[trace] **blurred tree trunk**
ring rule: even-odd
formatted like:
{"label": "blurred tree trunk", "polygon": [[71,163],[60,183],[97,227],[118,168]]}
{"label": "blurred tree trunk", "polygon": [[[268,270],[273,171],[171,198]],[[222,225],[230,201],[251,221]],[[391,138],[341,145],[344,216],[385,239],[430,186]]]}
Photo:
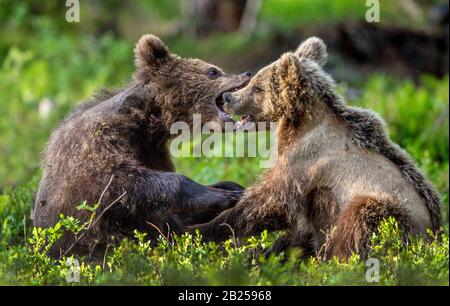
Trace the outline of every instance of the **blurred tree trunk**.
{"label": "blurred tree trunk", "polygon": [[[255,18],[256,18],[260,0],[199,0],[185,1],[181,0],[180,2],[185,16],[190,20],[186,23],[188,27],[187,32],[199,36],[207,36],[213,32],[233,32],[241,29],[245,34],[252,31],[256,23]],[[245,20],[243,28],[241,22]]]}
{"label": "blurred tree trunk", "polygon": [[256,27],[258,16],[258,14],[262,4],[262,0],[248,0],[240,23],[239,30],[242,34],[246,36],[250,36],[253,32]]}

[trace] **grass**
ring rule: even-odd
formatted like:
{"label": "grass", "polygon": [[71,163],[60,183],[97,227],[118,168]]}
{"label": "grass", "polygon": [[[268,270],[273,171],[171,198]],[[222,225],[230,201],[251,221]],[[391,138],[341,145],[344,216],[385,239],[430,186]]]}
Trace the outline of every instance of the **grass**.
{"label": "grass", "polygon": [[[409,152],[443,197],[444,234],[429,241],[414,239],[406,248],[400,245],[401,234],[393,220],[386,220],[372,239],[373,245],[371,255],[380,262],[380,281],[372,284],[366,281],[367,266],[356,255],[343,263],[335,260],[325,263],[312,259],[301,261],[297,255],[298,250],[292,250],[287,262],[276,256],[266,258],[253,256],[254,251],[269,247],[281,233],[263,233],[259,236],[239,240],[237,246],[230,240],[221,245],[203,243],[198,236],[182,235],[173,244],[161,238],[153,248],[143,233],[135,232],[135,240],[122,242],[120,246],[111,250],[102,263],[91,263],[80,258],[80,285],[127,284],[166,285],[196,284],[215,285],[369,285],[449,285],[448,227],[449,169],[448,163],[449,127],[449,76],[439,79],[424,75],[418,85],[409,80],[378,74],[354,85],[340,83],[340,93],[353,97],[347,103],[372,109],[385,118],[391,138]],[[133,69],[132,43],[109,36],[78,35],[72,26],[56,18],[44,14],[32,16],[30,12],[36,10],[27,4],[1,0],[0,13],[0,123],[0,285],[33,285],[66,284],[67,258],[55,260],[48,257],[44,251],[61,235],[63,229],[81,230],[82,225],[69,217],[63,218],[56,227],[44,230],[33,228],[29,218],[31,205],[41,173],[39,161],[50,132],[78,101],[88,98],[94,91],[104,87],[119,87],[126,81]],[[257,158],[179,158],[174,161],[178,171],[203,184],[210,184],[220,180],[233,180],[245,186],[253,185],[262,171]],[[265,22],[277,24],[282,28],[298,24],[299,20],[292,12],[310,12],[299,17],[319,20],[328,16],[337,20],[349,15],[359,16],[357,11],[345,11],[342,0],[333,2],[333,14],[328,14],[319,7],[326,2],[280,1],[266,0],[261,13]],[[181,55],[195,55],[200,46],[209,46],[197,55],[203,57],[234,51],[245,52],[246,44],[242,40],[226,37],[204,42],[195,48],[196,43],[179,40],[170,45]],[[48,116],[39,115],[38,109],[46,101],[53,105]],[[57,1],[50,1],[45,5],[57,7]],[[167,6],[166,16],[171,16],[171,7]],[[3,7],[10,7],[12,13],[7,12]]]}

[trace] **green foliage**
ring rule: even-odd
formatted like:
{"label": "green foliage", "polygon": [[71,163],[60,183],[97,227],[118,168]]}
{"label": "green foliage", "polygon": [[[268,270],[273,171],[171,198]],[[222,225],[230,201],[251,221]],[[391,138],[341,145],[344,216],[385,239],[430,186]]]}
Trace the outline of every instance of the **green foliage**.
{"label": "green foliage", "polygon": [[[74,101],[78,101],[87,97],[97,90],[108,84],[118,86],[131,72],[133,67],[132,50],[125,42],[115,42],[110,36],[105,36],[101,40],[93,42],[88,39],[74,40],[67,38],[58,39],[51,37],[41,41],[37,40],[33,50],[21,50],[13,46],[0,65],[0,78],[4,81],[0,82],[1,99],[5,102],[0,104],[1,119],[0,124],[0,187],[15,184],[28,178],[40,168],[38,162],[45,142],[51,130],[74,105]],[[42,118],[38,113],[39,105],[47,100],[52,104],[52,110],[47,118]],[[28,161],[25,165],[22,161]]]}
{"label": "green foliage", "polygon": [[443,85],[449,82],[448,76],[440,81],[428,76],[423,77],[420,86],[414,85],[412,81],[407,80],[403,82],[401,86],[397,86],[395,80],[381,76],[375,76],[370,79],[365,88],[362,97],[355,102],[363,107],[369,108],[380,114],[388,123],[388,129],[390,136],[409,152],[418,158],[424,155],[432,160],[442,162],[448,162],[448,148],[449,128],[448,123],[449,109],[448,105],[449,97],[449,90]]}
{"label": "green foliage", "polygon": [[[402,233],[394,219],[388,219],[381,223],[378,233],[373,236],[370,257],[378,260],[380,264],[380,277],[379,282],[369,284],[366,280],[367,265],[355,255],[345,262],[333,259],[329,262],[320,262],[314,258],[299,260],[299,253],[294,250],[288,254],[287,261],[282,254],[266,257],[254,251],[270,246],[279,235],[275,233],[269,234],[265,231],[259,236],[240,241],[227,240],[221,247],[212,242],[203,243],[200,234],[176,236],[169,241],[160,236],[154,244],[146,238],[146,234],[135,231],[134,241],[125,240],[105,254],[103,263],[93,263],[80,258],[80,281],[73,285],[99,284],[146,285],[356,285],[400,285],[423,284],[448,285],[448,228],[438,237],[433,237],[429,242],[415,237],[404,247]],[[65,277],[68,271],[67,261],[74,257],[64,257],[58,260],[51,258],[45,253],[61,236],[66,224],[73,222],[63,217],[55,226],[47,229],[34,228],[29,238],[19,245],[12,245],[0,253],[0,284],[53,284],[68,284]]]}
{"label": "green foliage", "polygon": [[[356,0],[316,0],[312,1],[306,0],[264,0],[261,12],[261,17],[263,21],[284,29],[289,29],[304,25],[317,24],[327,22],[327,23],[340,22],[344,20],[349,21],[358,21],[365,20],[366,13],[370,6],[366,6],[366,1]],[[416,15],[413,17],[408,14],[404,6],[397,1],[385,1],[379,6],[380,10],[380,20],[385,23],[393,23],[418,27],[424,24],[426,20],[423,15]]]}
{"label": "green foliage", "polygon": [[330,2],[326,0],[306,1],[308,0],[269,0],[264,1],[261,14],[263,18],[270,22],[274,23],[278,26],[287,28],[303,24],[308,24],[320,22],[326,19],[327,21],[340,20],[344,18],[356,19],[360,20],[364,18],[367,9],[362,1],[356,0],[345,1],[339,0]]}

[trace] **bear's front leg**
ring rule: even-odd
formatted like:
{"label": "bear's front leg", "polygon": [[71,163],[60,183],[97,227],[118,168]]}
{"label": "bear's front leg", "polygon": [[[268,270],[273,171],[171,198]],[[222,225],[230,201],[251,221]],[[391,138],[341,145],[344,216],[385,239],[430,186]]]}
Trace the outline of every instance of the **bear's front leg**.
{"label": "bear's front leg", "polygon": [[[218,210],[207,210],[188,212],[183,212],[177,215],[178,219],[182,222],[185,227],[190,225],[206,223],[210,221],[219,215],[224,209],[220,209]],[[208,186],[229,191],[235,191],[237,196],[245,191],[244,187],[234,182],[228,181],[222,181]]]}
{"label": "bear's front leg", "polygon": [[249,190],[239,202],[236,206],[223,212],[211,221],[205,224],[195,225],[188,228],[189,231],[194,233],[198,229],[206,241],[222,241],[232,236],[238,237],[254,235],[258,234],[265,229],[270,230],[279,230],[287,228],[288,222],[286,211],[286,205],[275,197],[271,188],[264,190],[259,188]]}
{"label": "bear's front leg", "polygon": [[169,172],[151,171],[140,169],[129,169],[124,172],[121,188],[128,191],[124,201],[138,205],[155,205],[155,211],[181,215],[190,212],[214,211],[219,212],[234,206],[242,195],[242,191],[231,190],[227,190],[210,186],[204,186],[183,175]]}
{"label": "bear's front leg", "polygon": [[218,182],[212,185],[209,186],[212,187],[232,191],[244,192],[245,190],[245,188],[238,184],[234,182],[230,181],[220,181],[222,182]]}
{"label": "bear's front leg", "polygon": [[181,188],[178,197],[179,197],[179,201],[182,205],[181,212],[186,211],[198,212],[207,211],[211,211],[220,212],[234,206],[242,195],[243,194],[243,190],[234,185],[230,182],[226,182],[209,186],[202,185],[182,175],[180,184]]}

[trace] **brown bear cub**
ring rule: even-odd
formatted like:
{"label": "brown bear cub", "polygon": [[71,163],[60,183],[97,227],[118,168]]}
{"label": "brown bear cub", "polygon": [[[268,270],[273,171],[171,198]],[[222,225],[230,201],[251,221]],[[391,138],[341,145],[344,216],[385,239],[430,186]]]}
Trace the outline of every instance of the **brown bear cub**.
{"label": "brown bear cub", "polygon": [[310,38],[301,44],[297,51],[284,54],[280,59],[259,71],[246,87],[232,93],[224,93],[224,110],[239,115],[249,115],[253,121],[278,121],[278,159],[275,166],[263,174],[259,182],[247,190],[236,206],[223,212],[209,223],[192,227],[199,230],[207,240],[225,240],[230,234],[230,226],[236,236],[254,235],[264,230],[288,230],[287,234],[275,243],[272,250],[280,251],[290,247],[300,247],[309,255],[315,254],[323,258],[337,257],[346,258],[354,252],[364,257],[368,254],[370,237],[384,217],[394,216],[407,233],[422,235],[429,229],[436,231],[440,228],[440,201],[437,193],[416,167],[406,152],[390,141],[384,129],[382,120],[371,111],[345,105],[341,97],[335,92],[333,79],[322,69],[327,57],[325,44],[319,38]]}
{"label": "brown bear cub", "polygon": [[60,214],[77,217],[83,222],[89,220],[91,212],[77,209],[81,203],[98,204],[95,218],[81,240],[67,233],[54,250],[60,255],[72,251],[89,254],[98,246],[105,247],[111,235],[117,238],[133,236],[133,229],[153,234],[175,231],[185,227],[188,220],[206,222],[202,216],[214,216],[223,210],[234,205],[242,192],[242,187],[231,182],[224,182],[211,186],[203,186],[174,171],[167,144],[170,139],[170,127],[174,122],[181,121],[192,124],[193,113],[200,114],[203,121],[222,123],[224,118],[216,103],[217,98],[227,91],[239,89],[248,83],[252,75],[248,72],[238,75],[225,74],[221,69],[197,59],[185,59],[171,53],[159,38],[152,35],[144,35],[135,46],[136,71],[131,81],[124,89],[98,97],[92,102],[81,106],[68,116],[52,134],[46,149],[43,164],[43,172],[32,215],[35,226],[48,227],[58,222]]}

